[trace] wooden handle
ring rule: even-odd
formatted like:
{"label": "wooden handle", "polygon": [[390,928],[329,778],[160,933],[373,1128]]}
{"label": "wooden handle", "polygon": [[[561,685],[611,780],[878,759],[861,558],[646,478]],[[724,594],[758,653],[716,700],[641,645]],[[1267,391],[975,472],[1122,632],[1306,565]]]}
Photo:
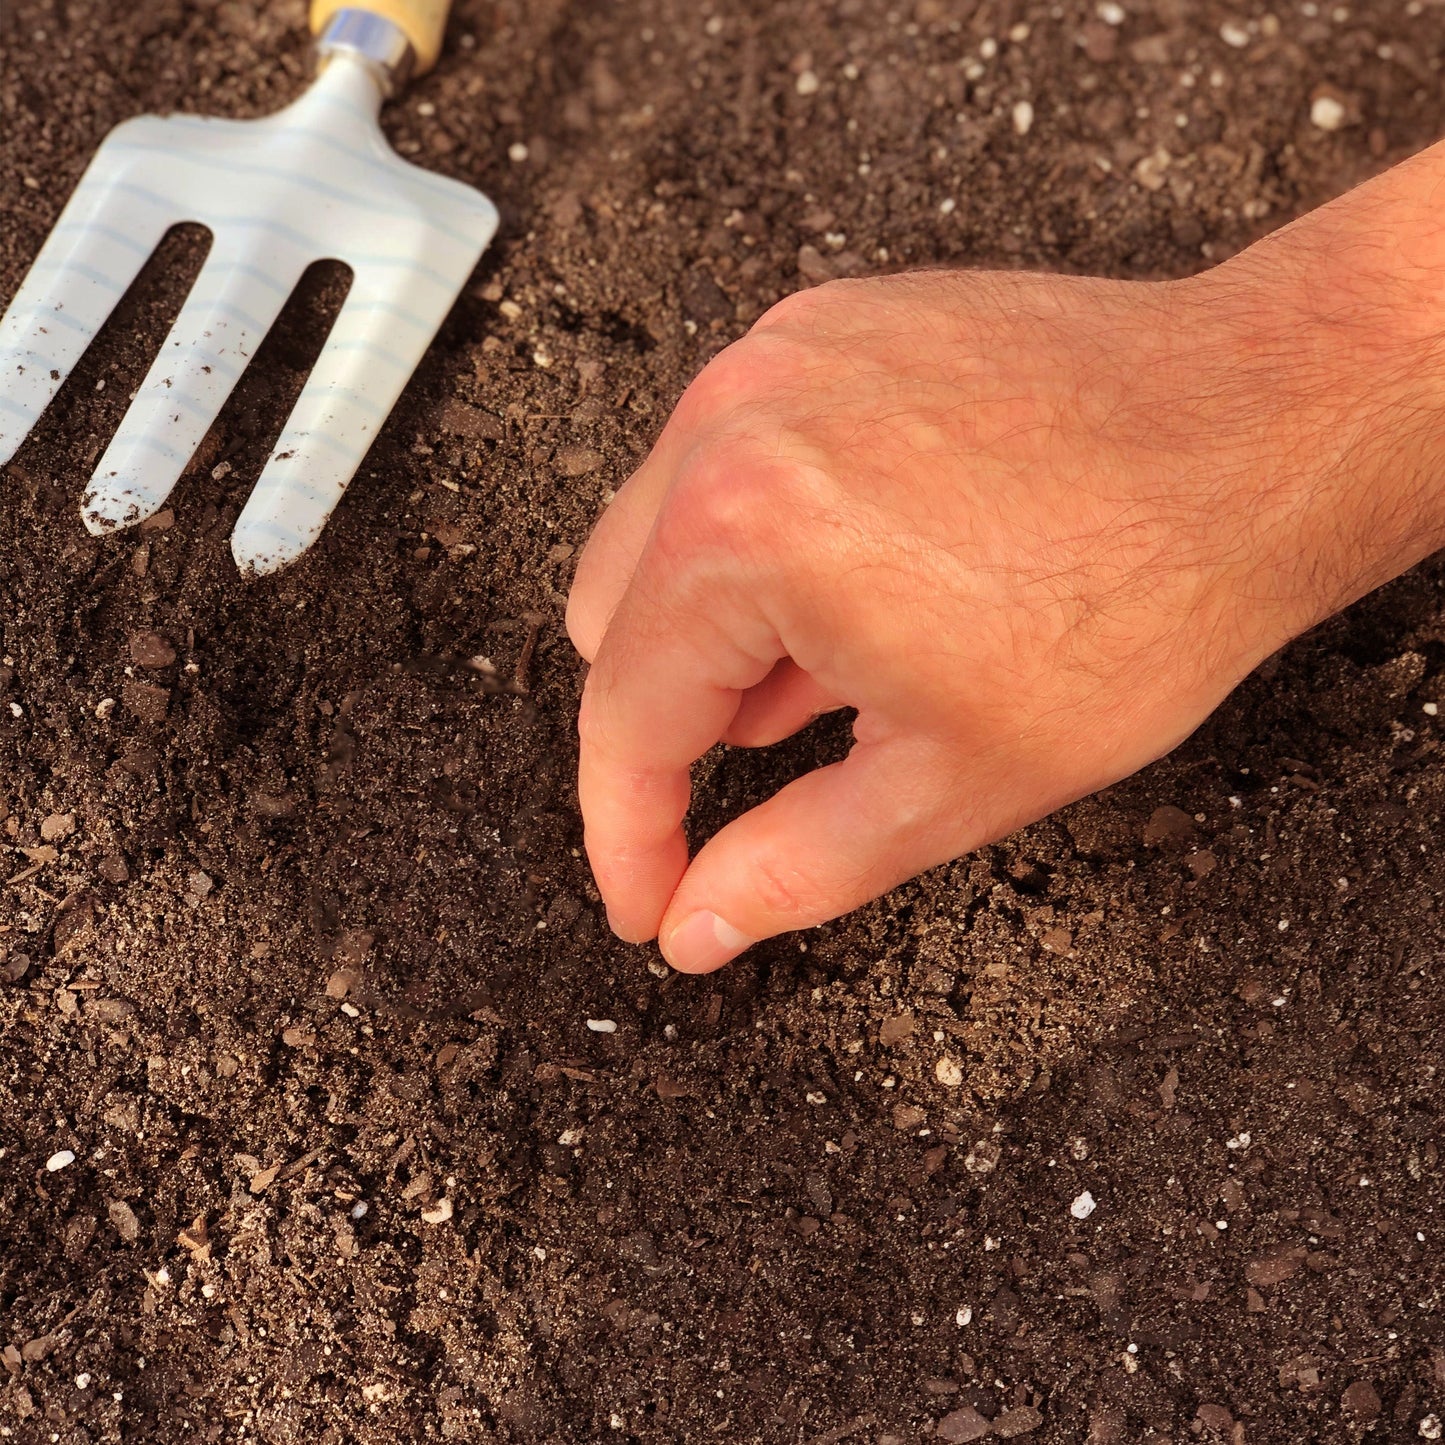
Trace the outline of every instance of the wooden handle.
{"label": "wooden handle", "polygon": [[444,31],[451,0],[311,0],[309,24],[313,35],[319,34],[334,14],[341,9],[362,9],[394,23],[408,37],[416,56],[415,74],[421,74],[433,67],[440,53]]}

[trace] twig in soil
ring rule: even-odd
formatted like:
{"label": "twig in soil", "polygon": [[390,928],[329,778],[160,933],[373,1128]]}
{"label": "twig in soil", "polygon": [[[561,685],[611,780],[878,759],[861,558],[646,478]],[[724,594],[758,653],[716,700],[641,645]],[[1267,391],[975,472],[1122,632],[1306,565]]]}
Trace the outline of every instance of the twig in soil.
{"label": "twig in soil", "polygon": [[524,615],[529,629],[518,659],[511,684],[508,690],[524,695],[530,692],[530,668],[543,620],[539,614],[529,613]]}
{"label": "twig in soil", "polygon": [[318,1159],[325,1150],[326,1146],[322,1145],[315,1148],[302,1156],[284,1169],[280,1177],[284,1180],[289,1179],[302,1172]]}

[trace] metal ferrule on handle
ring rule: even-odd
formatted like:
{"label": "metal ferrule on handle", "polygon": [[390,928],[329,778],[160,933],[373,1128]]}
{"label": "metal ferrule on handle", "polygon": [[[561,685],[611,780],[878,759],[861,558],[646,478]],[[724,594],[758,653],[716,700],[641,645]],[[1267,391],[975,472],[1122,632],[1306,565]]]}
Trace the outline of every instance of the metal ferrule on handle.
{"label": "metal ferrule on handle", "polygon": [[416,51],[406,33],[392,20],[368,10],[349,7],[335,10],[315,39],[315,51],[321,68],[337,55],[346,55],[361,61],[376,75],[384,95],[390,97],[406,84],[416,67]]}
{"label": "metal ferrule on handle", "polygon": [[[348,0],[311,0],[309,22],[312,34],[319,39],[318,49],[323,56],[342,47],[378,68],[393,66],[387,84],[400,87],[408,73],[420,75],[431,69],[440,53],[451,0]],[[398,32],[412,53],[409,67],[403,68],[395,50],[395,37],[390,32]]]}

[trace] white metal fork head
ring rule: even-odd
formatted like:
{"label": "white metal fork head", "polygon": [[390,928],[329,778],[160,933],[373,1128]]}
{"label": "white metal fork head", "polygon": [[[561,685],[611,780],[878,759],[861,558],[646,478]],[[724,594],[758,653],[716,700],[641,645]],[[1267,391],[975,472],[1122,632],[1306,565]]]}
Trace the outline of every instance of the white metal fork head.
{"label": "white metal fork head", "polygon": [[258,121],[147,115],[121,124],[105,139],[0,323],[0,464],[8,461],[167,230],[177,222],[201,222],[214,238],[205,263],[170,333],[88,484],[81,513],[88,530],[99,535],[142,521],[161,507],[307,266],[318,259],[339,259],[354,273],[350,289],[326,343],[232,533],[232,552],[243,573],[270,573],[298,557],[316,539],[491,237],[499,219],[493,203],[473,188],[412,166],[394,155],[377,124],[384,83],[375,68],[344,52],[333,57],[307,92],[290,107]]}

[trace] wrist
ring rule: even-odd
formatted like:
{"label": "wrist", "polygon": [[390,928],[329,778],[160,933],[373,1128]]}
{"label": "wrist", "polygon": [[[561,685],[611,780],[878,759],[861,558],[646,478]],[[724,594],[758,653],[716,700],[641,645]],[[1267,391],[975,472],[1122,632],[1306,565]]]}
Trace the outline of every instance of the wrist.
{"label": "wrist", "polygon": [[1249,478],[1259,556],[1263,558],[1262,594],[1276,599],[1277,646],[1445,546],[1445,148],[1442,143],[1310,214],[1189,284],[1223,320],[1226,350],[1237,348],[1244,455],[1238,471]]}

